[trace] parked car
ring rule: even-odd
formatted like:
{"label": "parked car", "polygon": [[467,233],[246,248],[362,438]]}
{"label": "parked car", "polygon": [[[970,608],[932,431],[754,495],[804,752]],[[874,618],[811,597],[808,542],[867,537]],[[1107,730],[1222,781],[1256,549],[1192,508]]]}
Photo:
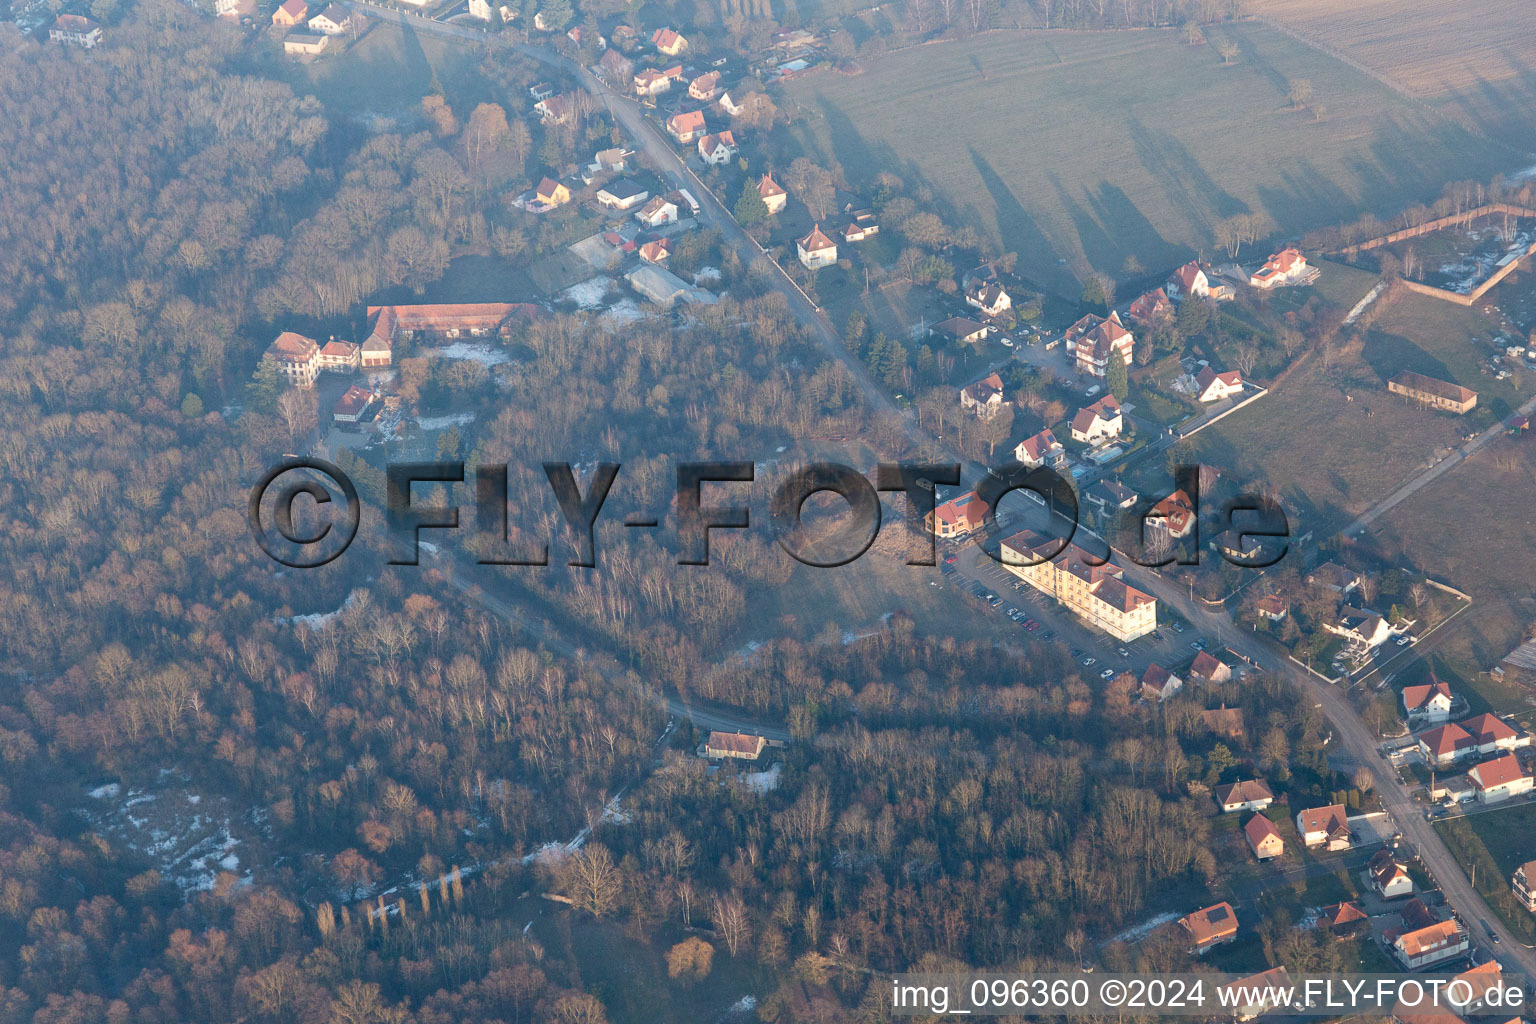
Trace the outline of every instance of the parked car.
{"label": "parked car", "polygon": [[1411,642],[1412,637],[1405,636],[1397,638],[1396,645],[1400,647],[1404,646]]}
{"label": "parked car", "polygon": [[1106,669],[1100,673],[1100,678],[1107,681],[1113,678],[1115,674],[1115,669]]}
{"label": "parked car", "polygon": [[1051,631],[1046,631],[1042,636],[1042,638],[1048,641],[1054,639],[1054,633]]}
{"label": "parked car", "polygon": [[1029,621],[1026,628],[1030,631],[1034,631],[1038,629],[1040,625],[1037,621]]}
{"label": "parked car", "polygon": [[1127,648],[1123,647],[1118,648],[1118,654],[1123,658],[1129,658],[1130,654]]}
{"label": "parked car", "polygon": [[1097,659],[1092,656],[1085,658],[1080,662],[1083,667],[1089,667],[1097,663]]}
{"label": "parked car", "polygon": [[1175,631],[1180,633],[1184,632],[1184,628],[1181,624],[1177,622],[1172,622],[1172,627]]}

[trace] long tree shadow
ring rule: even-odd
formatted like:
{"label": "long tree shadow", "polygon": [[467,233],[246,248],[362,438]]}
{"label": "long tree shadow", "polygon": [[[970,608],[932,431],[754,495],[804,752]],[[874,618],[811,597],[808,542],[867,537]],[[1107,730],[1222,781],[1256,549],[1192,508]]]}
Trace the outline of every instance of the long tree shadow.
{"label": "long tree shadow", "polygon": [[1214,220],[1250,212],[1247,205],[1220,187],[1188,149],[1180,142],[1163,132],[1150,128],[1135,117],[1128,117],[1127,130],[1141,164],[1154,180],[1163,183],[1171,204],[1186,220],[1196,235],[1208,234]]}

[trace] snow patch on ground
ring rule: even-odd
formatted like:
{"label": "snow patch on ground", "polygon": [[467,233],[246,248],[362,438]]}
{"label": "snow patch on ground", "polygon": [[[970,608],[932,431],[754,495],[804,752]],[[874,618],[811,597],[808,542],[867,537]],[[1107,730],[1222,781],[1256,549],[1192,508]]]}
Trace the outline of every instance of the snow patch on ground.
{"label": "snow patch on ground", "polygon": [[117,783],[109,783],[95,788],[89,791],[88,795],[94,799],[104,799],[115,798],[119,794],[121,786]]}
{"label": "snow patch on ground", "polygon": [[1141,940],[1162,925],[1178,920],[1180,915],[1175,912],[1165,912],[1112,937],[1109,942],[1122,942],[1129,943]]}
{"label": "snow patch on ground", "polygon": [[317,632],[322,629],[329,623],[355,602],[355,591],[348,595],[341,605],[337,609],[330,612],[297,615],[287,618],[280,617],[276,620],[279,625],[302,624]]}
{"label": "snow patch on ground", "polygon": [[693,276],[693,283],[696,285],[703,285],[710,282],[717,282],[721,280],[722,276],[720,269],[712,266],[706,266],[699,269]]}
{"label": "snow patch on ground", "polygon": [[[86,791],[95,802],[79,809],[96,831],[135,860],[147,861],[166,879],[188,895],[213,888],[220,873],[239,871],[240,857],[234,852],[242,841],[231,833],[233,814],[227,801],[220,797],[188,792],[184,778],[171,774],[153,790],[134,788],[125,791],[119,783],[105,784]],[[252,876],[247,871],[240,880],[247,883]]]}
{"label": "snow patch on ground", "polygon": [[488,367],[510,362],[512,357],[504,350],[485,344],[460,341],[446,347],[433,350],[431,354],[441,358],[457,360],[472,360]]}
{"label": "snow patch on ground", "polygon": [[618,301],[606,309],[602,315],[605,319],[617,324],[629,324],[646,318],[648,314],[632,299],[626,298]]}
{"label": "snow patch on ground", "polygon": [[421,430],[445,430],[451,427],[468,425],[476,420],[476,414],[473,410],[438,417],[418,418],[416,423]]}
{"label": "snow patch on ground", "polygon": [[747,773],[740,776],[741,783],[750,789],[760,793],[766,793],[775,790],[780,782],[782,764],[776,763],[763,772]]}
{"label": "snow patch on ground", "polygon": [[561,297],[573,301],[581,310],[592,310],[602,308],[605,304],[605,300],[610,291],[614,289],[615,283],[612,278],[605,276],[597,276],[570,286],[561,293]]}

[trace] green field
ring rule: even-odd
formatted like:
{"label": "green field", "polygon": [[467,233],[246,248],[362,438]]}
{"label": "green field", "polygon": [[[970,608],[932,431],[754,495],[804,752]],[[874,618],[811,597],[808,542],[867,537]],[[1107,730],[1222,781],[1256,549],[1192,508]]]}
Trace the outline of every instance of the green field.
{"label": "green field", "polygon": [[[1517,158],[1437,113],[1406,101],[1367,76],[1267,26],[1251,23],[1212,29],[1210,38],[1228,37],[1241,48],[1235,64],[1225,68],[1210,45],[1190,46],[1173,30],[1113,33],[999,32],[977,38],[913,48],[868,64],[863,75],[812,75],[786,88],[800,145],[842,165],[853,188],[865,188],[882,169],[901,175],[910,190],[927,184],[937,196],[932,207],[953,222],[974,224],[1020,257],[1020,272],[1046,287],[1076,295],[1075,279],[1089,268],[1117,274],[1131,253],[1146,267],[1174,266],[1195,250],[1212,250],[1211,222],[1244,212],[1263,212],[1285,235],[1351,218],[1366,208],[1386,213],[1436,193],[1447,179],[1488,177]],[[1310,79],[1315,101],[1328,109],[1321,119],[1287,109],[1288,79]]]}

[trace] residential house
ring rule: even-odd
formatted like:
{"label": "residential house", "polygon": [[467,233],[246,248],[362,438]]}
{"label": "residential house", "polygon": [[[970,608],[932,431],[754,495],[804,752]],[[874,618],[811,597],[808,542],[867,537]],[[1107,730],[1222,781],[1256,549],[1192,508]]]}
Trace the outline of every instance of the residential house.
{"label": "residential house", "polygon": [[937,506],[925,518],[925,526],[939,538],[948,539],[964,536],[982,527],[990,508],[975,492],[972,491]]}
{"label": "residential house", "polygon": [[704,102],[711,101],[720,90],[721,74],[717,71],[710,71],[695,78],[690,85],[688,93],[691,98]]}
{"label": "residential house", "polygon": [[285,0],[274,12],[271,19],[273,25],[280,28],[291,28],[303,22],[308,14],[308,8],[305,0]]}
{"label": "residential house", "polygon": [[1371,887],[1382,899],[1393,899],[1412,895],[1414,891],[1414,883],[1404,864],[1398,861],[1392,851],[1384,848],[1372,856],[1366,867]]}
{"label": "residential house", "polygon": [[1218,372],[1208,365],[1196,375],[1195,397],[1202,403],[1209,403],[1223,400],[1231,396],[1241,394],[1243,390],[1243,383],[1241,373],[1235,370]]}
{"label": "residential house", "polygon": [[705,747],[705,756],[714,759],[733,759],[756,760],[767,746],[765,737],[749,734],[712,731],[706,740]]}
{"label": "residential house", "polygon": [[1123,429],[1123,416],[1120,404],[1113,395],[1107,395],[1088,407],[1080,409],[1071,422],[1071,436],[1074,441],[1095,445],[1120,437]]}
{"label": "residential house", "polygon": [[756,188],[771,216],[782,211],[787,203],[787,192],[772,179],[770,175],[763,174]]}
{"label": "residential house", "polygon": [[1180,919],[1179,924],[1185,931],[1190,941],[1190,952],[1200,956],[1213,947],[1235,940],[1238,928],[1236,913],[1230,903],[1223,902],[1194,912]]}
{"label": "residential house", "polygon": [[1347,849],[1353,841],[1353,836],[1347,823],[1347,813],[1342,804],[1300,810],[1296,818],[1297,830],[1306,848],[1322,848],[1330,851]]}
{"label": "residential house", "polygon": [[1109,360],[1112,356],[1121,359],[1127,367],[1132,364],[1135,337],[1124,326],[1117,312],[1111,311],[1107,319],[1089,313],[1067,329],[1063,336],[1067,354],[1073,361],[1076,372],[1101,378],[1105,376]]}
{"label": "residential house", "polygon": [[708,165],[725,165],[738,153],[733,133],[729,130],[717,133],[704,135],[698,142],[698,149],[701,159]]}
{"label": "residential house", "polygon": [[1214,794],[1216,802],[1223,813],[1234,813],[1242,811],[1262,811],[1274,802],[1274,796],[1269,786],[1262,780],[1250,779],[1216,787]]}
{"label": "residential house", "polygon": [[679,218],[678,209],[675,203],[664,197],[658,196],[651,199],[636,215],[637,220],[649,227],[659,227],[663,225],[676,222]]}
{"label": "residential house", "polygon": [[553,208],[563,205],[571,200],[572,196],[570,189],[565,185],[545,176],[539,183],[535,191],[535,197],[538,203],[543,205],[546,209]]}
{"label": "residential house", "polygon": [[264,355],[274,360],[282,374],[295,386],[306,389],[313,385],[320,371],[319,346],[314,340],[294,332],[284,331],[271,343]]}
{"label": "residential house", "polygon": [[1500,751],[1511,751],[1517,748],[1530,745],[1532,737],[1526,732],[1518,731],[1507,722],[1489,713],[1484,713],[1459,723],[1473,739],[1478,753],[1490,754]]}
{"label": "residential house", "polygon": [[1156,599],[1124,583],[1122,570],[1110,560],[1097,558],[1074,544],[1062,545],[1059,539],[1044,537],[1026,529],[1001,543],[1003,567],[1036,589],[1057,600],[1089,625],[1127,643],[1156,629]]}
{"label": "residential house", "polygon": [[598,67],[608,81],[617,84],[633,78],[634,70],[633,62],[626,57],[618,49],[606,49],[598,61]]}
{"label": "residential house", "polygon": [[1466,774],[1432,773],[1429,791],[1429,799],[1433,802],[1442,802],[1448,805],[1474,802],[1477,792],[1470,778]]}
{"label": "residential house", "polygon": [[1181,690],[1183,683],[1181,678],[1156,663],[1150,663],[1139,681],[1139,689],[1142,700],[1161,702],[1166,700]]}
{"label": "residential house", "polygon": [[337,3],[332,3],[308,21],[308,27],[311,31],[330,36],[343,35],[353,28],[354,15],[348,9]]}
{"label": "residential house", "polygon": [[1173,309],[1171,301],[1163,288],[1156,288],[1143,294],[1131,303],[1127,310],[1127,319],[1142,326],[1152,326],[1160,320],[1172,315]]}
{"label": "residential house", "polygon": [[1380,614],[1368,609],[1346,607],[1341,613],[1338,622],[1324,625],[1325,630],[1341,637],[1359,649],[1368,651],[1377,648],[1391,636],[1391,630]]}
{"label": "residential house", "polygon": [[1282,855],[1284,851],[1283,839],[1273,823],[1264,814],[1255,814],[1244,826],[1244,835],[1256,857],[1261,862],[1270,860]]}
{"label": "residential house", "polygon": [[680,144],[692,143],[705,134],[706,124],[704,114],[700,109],[676,114],[669,117],[665,123],[666,129]]}
{"label": "residential house", "polygon": [[1355,901],[1345,901],[1322,908],[1316,926],[1328,928],[1341,937],[1350,935],[1369,927],[1369,916]]}
{"label": "residential house", "polygon": [[872,211],[861,211],[853,215],[854,219],[842,229],[842,236],[845,242],[850,244],[860,242],[879,233],[880,229]]}
{"label": "residential house", "polygon": [[816,269],[834,264],[837,260],[837,246],[815,225],[811,233],[796,241],[798,259],[808,269]]}
{"label": "residential house", "polygon": [[1426,762],[1437,766],[1449,764],[1474,752],[1477,748],[1477,743],[1463,728],[1455,723],[1446,723],[1418,735],[1417,744]]}
{"label": "residential house", "polygon": [[321,53],[328,47],[331,37],[316,33],[297,31],[292,31],[283,38],[284,53],[290,55],[316,55]]}
{"label": "residential house", "polygon": [[654,97],[669,91],[674,81],[673,77],[665,72],[653,68],[649,68],[636,73],[633,78],[633,84],[636,94],[641,97]]}
{"label": "residential house", "polygon": [[975,343],[983,340],[994,330],[991,326],[966,318],[953,317],[936,324],[930,330],[930,334],[943,336],[955,342],[964,343]]}
{"label": "residential house", "polygon": [[648,263],[658,265],[663,264],[670,257],[670,243],[665,238],[645,243],[639,247],[638,252],[639,258]]}
{"label": "residential house", "polygon": [[573,124],[576,120],[577,110],[575,93],[565,93],[547,97],[538,101],[534,107],[534,111],[539,114],[541,123],[547,126],[556,126]]}
{"label": "residential house", "polygon": [[651,42],[660,53],[675,57],[685,50],[688,44],[686,39],[675,31],[669,28],[660,28],[655,31],[651,38]]}
{"label": "residential house", "polygon": [[89,49],[101,44],[103,36],[102,29],[98,23],[87,17],[75,14],[59,14],[49,30],[49,41]]}
{"label": "residential house", "polygon": [[541,102],[555,95],[556,90],[554,86],[546,82],[539,82],[529,87],[528,91],[530,96],[536,103]]}
{"label": "residential house", "polygon": [[1203,650],[1197,653],[1187,672],[1192,681],[1207,685],[1221,685],[1231,680],[1232,676],[1230,667],[1209,652]]}
{"label": "residential house", "polygon": [[1003,396],[1003,383],[998,373],[994,372],[986,377],[961,389],[960,402],[962,409],[974,412],[978,417],[986,419],[995,415],[1008,405]]}
{"label": "residential house", "polygon": [[1174,299],[1210,297],[1212,283],[1196,261],[1192,261],[1176,269],[1164,285],[1166,294]]}
{"label": "residential house", "polygon": [[1335,562],[1330,561],[1320,564],[1307,575],[1307,583],[1326,587],[1343,596],[1347,596],[1364,584],[1364,576]]}
{"label": "residential house", "polygon": [[593,161],[588,170],[598,172],[625,173],[628,169],[628,159],[634,153],[621,147],[615,147],[597,151],[594,155]]}
{"label": "residential house", "polygon": [[745,110],[745,106],[732,97],[730,93],[728,92],[722,94],[718,102],[720,107],[724,112],[733,117],[738,116]]}
{"label": "residential house", "polygon": [[[576,47],[583,47],[588,40],[589,32],[583,25],[576,25],[567,30],[566,36]],[[601,34],[591,33],[593,45],[600,50],[606,50],[608,45],[607,41]]]}
{"label": "residential house", "polygon": [[1410,970],[1416,970],[1459,957],[1467,951],[1470,945],[1468,934],[1456,921],[1443,921],[1398,935],[1391,942],[1391,952],[1404,967]]}
{"label": "residential house", "polygon": [[538,314],[540,308],[526,303],[491,303],[426,304],[379,306],[367,307],[366,314],[372,326],[370,334],[363,347],[364,363],[366,368],[369,342],[378,337],[392,343],[396,337],[410,338],[419,335],[431,335],[451,339],[467,336],[480,337],[510,334],[512,320],[517,317],[530,318]]}
{"label": "residential house", "polygon": [[1182,489],[1178,489],[1154,505],[1147,513],[1144,520],[1148,531],[1156,530],[1164,533],[1172,539],[1179,539],[1190,535],[1197,523],[1197,516],[1193,507],[1193,499]]}
{"label": "residential house", "polygon": [[1281,621],[1288,615],[1288,604],[1284,598],[1277,594],[1270,594],[1259,598],[1255,605],[1256,612],[1259,617],[1269,621]]}
{"label": "residential house", "polygon": [[1011,309],[1011,298],[1004,288],[995,281],[978,280],[966,289],[965,296],[966,303],[980,310],[990,317],[997,317]]}
{"label": "residential house", "polygon": [[1454,700],[1450,686],[1439,680],[1431,672],[1431,683],[1409,686],[1402,691],[1402,702],[1406,716],[1424,724],[1448,721]]}
{"label": "residential house", "polygon": [[1516,755],[1509,753],[1477,765],[1468,771],[1467,775],[1474,788],[1477,800],[1482,803],[1494,803],[1531,792],[1534,778],[1525,774]]}
{"label": "residential house", "polygon": [[1478,393],[1467,388],[1410,371],[1402,371],[1388,381],[1388,390],[1442,411],[1464,414],[1476,406]]}
{"label": "residential house", "polygon": [[1536,859],[1524,863],[1516,869],[1512,878],[1512,886],[1515,897],[1526,910],[1536,913]]}
{"label": "residential house", "polygon": [[601,206],[616,210],[627,210],[646,201],[650,196],[648,189],[627,178],[609,182],[596,192],[596,199]]}
{"label": "residential house", "polygon": [[234,21],[238,21],[253,14],[256,8],[255,0],[214,0],[214,7],[216,16]]}
{"label": "residential house", "polygon": [[360,421],[379,398],[378,391],[361,384],[353,384],[335,403],[332,410],[332,418],[335,423],[347,425],[354,425]]}
{"label": "residential house", "polygon": [[1114,479],[1104,479],[1093,484],[1083,494],[1084,501],[1097,507],[1102,515],[1111,516],[1118,512],[1132,508],[1136,504],[1137,494],[1118,480]]}
{"label": "residential house", "polygon": [[1288,247],[1270,255],[1261,269],[1253,273],[1249,279],[1249,284],[1256,288],[1266,289],[1302,283],[1311,277],[1312,270],[1298,249]]}
{"label": "residential house", "polygon": [[356,372],[360,365],[360,350],[358,345],[332,338],[319,350],[318,361],[319,369],[323,371],[349,373]]}
{"label": "residential house", "polygon": [[1015,458],[1030,469],[1048,465],[1054,468],[1064,464],[1066,457],[1065,448],[1054,436],[1051,430],[1047,428],[1021,442],[1015,449]]}
{"label": "residential house", "polygon": [[1280,966],[1218,986],[1217,1005],[1230,1010],[1235,1020],[1240,1022],[1252,1020],[1280,1007],[1283,996],[1278,993],[1292,991],[1292,981],[1286,968]]}

